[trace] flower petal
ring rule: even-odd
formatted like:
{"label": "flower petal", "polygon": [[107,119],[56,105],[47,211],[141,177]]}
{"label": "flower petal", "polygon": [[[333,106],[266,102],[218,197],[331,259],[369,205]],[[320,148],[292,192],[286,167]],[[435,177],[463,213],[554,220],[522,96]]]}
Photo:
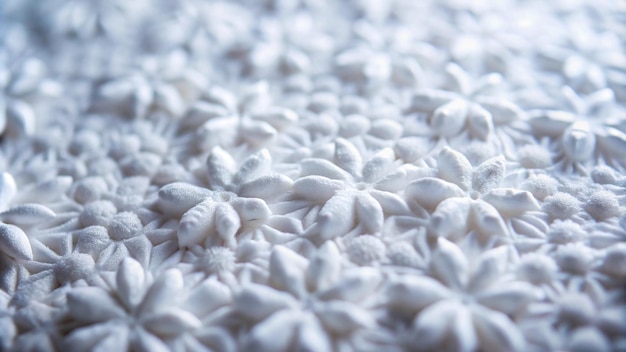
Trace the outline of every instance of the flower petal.
{"label": "flower petal", "polygon": [[343,169],[352,175],[359,175],[361,170],[363,161],[360,153],[356,147],[353,144],[342,138],[338,138],[335,142],[335,148],[334,159],[336,164]]}
{"label": "flower petal", "polygon": [[221,116],[225,116],[229,114],[228,110],[222,106],[214,104],[199,100],[199,101],[194,102],[190,109],[186,112],[185,116],[181,122],[181,127],[188,129],[192,129],[197,128],[202,125],[209,120]]}
{"label": "flower petal", "polygon": [[418,167],[410,164],[404,164],[392,172],[384,176],[375,182],[374,188],[378,190],[390,192],[399,192],[405,189],[407,184],[412,181],[418,176],[420,171]]}
{"label": "flower petal", "polygon": [[461,153],[447,146],[442,149],[438,155],[437,164],[438,166],[439,176],[444,180],[455,184],[463,190],[468,190],[469,188],[472,171],[472,167],[468,159]]}
{"label": "flower petal", "polygon": [[519,121],[523,114],[522,110],[515,104],[507,100],[500,98],[482,96],[476,100],[479,104],[492,115],[493,121],[496,124],[508,124],[514,121]]}
{"label": "flower petal", "polygon": [[471,209],[471,200],[466,198],[454,197],[445,200],[439,204],[430,219],[428,227],[428,233],[430,236],[450,238],[455,240],[461,238],[467,234],[468,219]]}
{"label": "flower petal", "polygon": [[447,288],[435,280],[428,277],[405,276],[398,279],[390,285],[387,291],[387,297],[389,306],[395,311],[402,312],[408,312],[413,314],[426,307],[434,303],[445,299],[451,296],[451,291]]}
{"label": "flower petal", "polygon": [[157,277],[146,293],[141,303],[137,309],[140,315],[142,315],[158,311],[165,308],[170,304],[178,300],[183,287],[183,278],[181,272],[177,269],[169,269]]}
{"label": "flower petal", "polygon": [[297,345],[296,347],[298,351],[332,351],[332,346],[329,335],[315,315],[307,314],[300,324],[298,331]]}
{"label": "flower petal", "polygon": [[415,319],[413,323],[415,342],[413,343],[419,344],[421,350],[436,350],[442,343],[451,325],[453,325],[455,316],[458,310],[465,309],[457,303],[449,301],[441,301],[430,306],[422,311]]}
{"label": "flower petal", "polygon": [[149,331],[158,336],[167,337],[177,336],[185,332],[190,332],[202,326],[201,321],[192,314],[179,308],[167,308],[167,309],[156,314],[151,315],[143,321],[143,326]]}
{"label": "flower petal", "polygon": [[226,246],[234,245],[235,241],[235,237],[241,226],[241,221],[237,212],[233,208],[233,207],[226,203],[221,203],[216,206],[215,211],[215,228],[221,239],[225,242]]}
{"label": "flower petal", "polygon": [[470,312],[466,309],[459,309],[456,314],[452,323],[451,330],[452,334],[451,338],[454,339],[452,345],[454,350],[459,351],[465,351],[469,352],[477,350],[478,340],[473,325],[473,320]]}
{"label": "flower petal", "polygon": [[301,315],[288,310],[284,310],[276,313],[254,327],[244,341],[244,350],[249,351],[271,352],[274,351],[288,351],[294,336],[297,332],[298,326],[302,319]]}
{"label": "flower petal", "polygon": [[282,246],[277,246],[271,251],[269,268],[270,272],[269,284],[276,289],[290,293],[296,297],[303,297],[306,291],[304,279],[304,273],[308,264],[308,260],[289,249]]}
{"label": "flower petal", "polygon": [[384,216],[382,207],[373,197],[366,193],[359,193],[356,197],[356,214],[358,218],[358,222],[364,225],[364,230],[369,233],[375,233],[380,232],[383,226]]}
{"label": "flower petal", "polygon": [[373,316],[364,309],[350,302],[344,302],[332,301],[320,305],[315,311],[317,315],[326,328],[339,335],[345,335],[355,330],[363,328],[372,328],[376,326],[376,324]]}
{"label": "flower petal", "polygon": [[143,329],[135,329],[134,332],[136,334],[136,338],[132,340],[132,348],[131,350],[139,352],[167,352],[171,349],[160,339],[147,331]]}
{"label": "flower petal", "polygon": [[321,291],[326,289],[336,282],[339,277],[341,266],[341,258],[339,250],[334,242],[330,241],[327,241],[314,253],[306,271],[306,282],[308,290],[312,292],[317,291]]}
{"label": "flower petal", "polygon": [[395,154],[391,148],[384,148],[373,156],[370,160],[367,161],[363,167],[363,181],[370,183],[372,183],[379,180],[387,174],[393,165],[395,158]]}
{"label": "flower petal", "polygon": [[562,111],[542,111],[534,114],[535,116],[530,119],[529,123],[533,130],[540,135],[544,135],[556,137],[560,136],[567,128],[577,120],[576,115]]}
{"label": "flower petal", "polygon": [[217,187],[223,188],[230,183],[233,176],[236,170],[236,163],[229,153],[217,145],[211,151],[211,152],[207,158],[208,179],[209,183],[214,190]]}
{"label": "flower petal", "polygon": [[185,103],[182,98],[179,92],[173,86],[164,84],[160,84],[155,87],[154,94],[154,101],[156,106],[163,110],[168,112],[171,116],[177,119],[181,117],[184,112],[186,108]]}
{"label": "flower petal", "polygon": [[411,214],[411,211],[405,200],[401,197],[393,193],[376,190],[369,190],[369,195],[373,198],[379,203],[383,210],[384,214],[397,215],[407,215]]}
{"label": "flower petal", "polygon": [[182,215],[178,230],[178,240],[180,248],[190,247],[194,245],[202,243],[208,236],[215,223],[216,203],[211,199],[207,199],[194,206]]}
{"label": "flower petal", "polygon": [[[40,182],[32,187],[29,187],[23,190],[18,194],[16,200],[20,203],[33,202],[46,203],[57,199],[68,191],[73,182],[73,178],[70,176],[58,176],[51,179]],[[0,197],[0,210],[2,210],[1,204],[4,204],[1,195]],[[1,189],[4,186],[0,186]]]}
{"label": "flower petal", "polygon": [[303,177],[294,182],[293,189],[295,195],[308,200],[324,202],[326,201],[335,195],[336,191],[343,189],[344,185],[342,181],[330,179],[322,176],[312,175],[314,176],[309,176]]}
{"label": "flower petal", "polygon": [[290,109],[281,107],[272,107],[261,113],[254,114],[253,117],[256,120],[264,121],[270,124],[279,131],[289,126],[298,121],[299,118],[297,113]]}
{"label": "flower petal", "polygon": [[244,119],[239,127],[239,134],[240,138],[247,143],[255,146],[259,146],[264,144],[274,139],[278,132],[272,125],[263,121]]}
{"label": "flower petal", "polygon": [[121,264],[116,275],[116,280],[118,293],[118,297],[125,303],[128,309],[137,305],[140,301],[144,293],[145,274],[144,270],[140,263],[131,258],[125,258]]}
{"label": "flower petal", "polygon": [[468,110],[468,106],[466,102],[460,99],[456,99],[443,105],[434,110],[430,118],[430,125],[433,130],[438,136],[449,137],[455,136],[463,130],[466,122]]}
{"label": "flower petal", "polygon": [[252,320],[257,321],[264,319],[273,313],[284,309],[295,308],[297,303],[292,296],[287,293],[276,290],[268,286],[250,283],[244,286],[240,292],[235,295],[234,300],[234,306],[237,311],[245,317]]}
{"label": "flower petal", "polygon": [[338,166],[327,160],[316,158],[308,158],[310,159],[305,159],[300,162],[301,172],[301,177],[310,176],[316,175],[335,180],[344,180],[344,181],[352,179],[352,175],[342,169]]}
{"label": "flower petal", "polygon": [[506,272],[507,268],[510,263],[510,249],[506,246],[500,246],[482,253],[477,263],[474,268],[472,277],[468,285],[467,290],[470,292],[477,292],[485,289],[491,285],[497,280],[501,278]]}
{"label": "flower petal", "polygon": [[355,217],[355,198],[354,194],[347,192],[340,192],[327,201],[318,214],[317,219],[320,238],[323,241],[342,236],[349,232],[354,227]]}
{"label": "flower petal", "polygon": [[232,295],[230,289],[225,285],[215,279],[207,279],[193,289],[185,299],[181,307],[186,310],[191,311],[197,316],[203,318],[220,307],[227,305],[232,303]]}
{"label": "flower petal", "polygon": [[238,214],[240,218],[243,222],[247,222],[262,221],[268,218],[272,213],[268,206],[262,199],[256,198],[238,198],[230,202],[233,208]]}
{"label": "flower petal", "polygon": [[289,177],[279,174],[273,174],[260,177],[252,181],[242,184],[239,189],[238,195],[242,197],[266,199],[277,196],[283,195],[290,191],[294,183]]}
{"label": "flower petal", "polygon": [[440,237],[437,244],[437,248],[433,253],[431,258],[430,269],[434,276],[450,287],[458,289],[464,288],[467,282],[468,278],[467,272],[469,267],[469,263],[462,250],[455,244],[445,239]]}
{"label": "flower petal", "polygon": [[416,201],[419,204],[430,211],[434,210],[442,201],[449,198],[466,196],[461,188],[454,184],[436,178],[426,177],[410,183],[405,190],[405,196]]}
{"label": "flower petal", "polygon": [[14,99],[8,106],[6,110],[6,125],[4,133],[5,135],[18,136],[30,136],[35,132],[36,122],[35,112],[32,107],[28,104],[19,100]]}
{"label": "flower petal", "polygon": [[532,211],[541,210],[539,205],[530,192],[507,188],[501,188],[499,189],[493,189],[481,198],[492,205],[504,216],[511,217],[520,215],[528,211]]}
{"label": "flower petal", "polygon": [[21,260],[33,260],[33,254],[29,239],[22,229],[14,225],[6,224],[0,222],[0,251],[1,251],[8,255]]}
{"label": "flower petal", "polygon": [[0,211],[4,211],[8,206],[9,203],[17,193],[17,187],[14,179],[11,174],[7,173],[8,172],[3,172],[0,178]]}
{"label": "flower petal", "polygon": [[585,161],[589,160],[595,151],[596,147],[596,136],[592,130],[591,125],[585,121],[578,121],[567,128],[562,135],[561,142],[565,153],[572,161]]}
{"label": "flower petal", "polygon": [[519,312],[523,309],[530,303],[537,298],[536,291],[532,285],[522,282],[512,282],[489,290],[481,293],[476,296],[476,301],[486,307],[511,315]]}
{"label": "flower petal", "polygon": [[78,287],[69,291],[67,295],[67,304],[69,311],[73,318],[85,323],[91,323],[102,322],[126,316],[126,312],[122,309],[108,293],[102,289],[97,287]]}
{"label": "flower petal", "polygon": [[472,203],[470,217],[471,221],[470,222],[475,229],[484,236],[490,237],[495,236],[506,236],[508,233],[505,223],[500,214],[493,206],[486,202],[479,199]]}
{"label": "flower petal", "polygon": [[485,109],[481,106],[477,104],[473,104],[470,108],[468,115],[468,121],[469,131],[472,137],[479,139],[483,141],[486,141],[493,131],[494,127],[493,118],[490,112]]}
{"label": "flower petal", "polygon": [[44,205],[30,203],[32,204],[23,204],[13,207],[6,211],[0,213],[0,219],[7,222],[22,225],[33,225],[53,218],[57,215],[53,211]]}
{"label": "flower petal", "polygon": [[485,193],[499,185],[505,174],[505,160],[503,156],[496,156],[481,163],[474,171],[472,179],[472,189],[480,193]]}
{"label": "flower petal", "polygon": [[382,280],[381,274],[376,268],[363,268],[355,269],[344,274],[339,282],[330,288],[320,293],[319,298],[323,300],[344,300],[353,302],[357,302],[373,292],[375,288],[379,286]]}
{"label": "flower petal", "polygon": [[417,92],[413,95],[411,103],[409,108],[409,112],[417,111],[420,112],[430,112],[439,107],[451,101],[457,97],[457,95],[449,91],[429,89],[430,90],[421,90]]}
{"label": "flower petal", "polygon": [[244,162],[237,173],[232,177],[232,183],[238,185],[251,181],[267,173],[271,168],[272,159],[268,149],[262,149],[262,150],[248,157]]}
{"label": "flower petal", "polygon": [[66,346],[68,350],[85,351],[91,351],[97,346],[99,342],[106,338],[115,334],[116,330],[114,324],[95,324],[85,327],[76,329],[69,334],[63,341],[63,346]]}
{"label": "flower petal", "polygon": [[619,160],[626,160],[626,133],[619,130],[617,128],[607,127],[604,134],[602,134],[598,140],[600,145],[602,149],[606,149],[609,153],[611,157],[613,157]]}
{"label": "flower petal", "polygon": [[475,327],[480,340],[481,348],[488,351],[523,351],[525,346],[525,341],[518,327],[505,315],[501,313],[483,308],[479,306],[475,306],[472,311],[472,315]]}
{"label": "flower petal", "polygon": [[158,203],[159,209],[166,215],[174,217],[179,217],[191,208],[205,199],[210,196],[212,192],[206,189],[182,182],[176,182],[164,186],[159,190],[158,195],[159,198]]}

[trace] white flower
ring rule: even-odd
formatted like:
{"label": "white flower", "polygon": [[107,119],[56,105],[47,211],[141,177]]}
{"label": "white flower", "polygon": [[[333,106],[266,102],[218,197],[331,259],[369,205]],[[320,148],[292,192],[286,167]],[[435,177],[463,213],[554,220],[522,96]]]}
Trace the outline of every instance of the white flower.
{"label": "white flower", "polygon": [[569,85],[578,90],[585,93],[590,93],[599,89],[610,88],[623,100],[625,91],[624,78],[623,72],[626,67],[626,56],[620,46],[620,41],[616,33],[608,31],[603,32],[585,25],[575,27],[573,34],[563,42],[540,48],[538,54],[540,66],[547,70],[561,74]]}
{"label": "white flower", "polygon": [[342,341],[353,348],[356,342],[352,336],[362,330],[367,331],[375,326],[373,315],[358,304],[367,305],[367,298],[380,284],[382,278],[374,269],[364,268],[341,272],[340,267],[341,258],[336,246],[331,242],[326,242],[309,261],[292,251],[280,246],[274,247],[270,260],[270,268],[269,287],[256,284],[248,284],[235,298],[235,307],[244,318],[257,323],[243,338],[244,346],[264,351],[284,350],[298,346],[302,347],[329,350],[336,341]]}
{"label": "white flower", "polygon": [[224,147],[245,147],[249,150],[257,150],[271,144],[276,138],[299,120],[299,116],[291,109],[273,104],[268,84],[262,82],[253,85],[245,86],[238,98],[234,93],[220,86],[213,86],[205,91],[187,112],[181,121],[180,129],[187,133],[187,144],[185,148],[192,153],[207,151],[216,146]]}
{"label": "white flower", "polygon": [[217,146],[212,151],[207,160],[208,171],[206,176],[210,189],[204,188],[181,182],[173,183],[162,187],[159,192],[158,207],[166,216],[180,218],[178,233],[179,246],[186,247],[203,243],[223,244],[227,246],[235,246],[235,237],[241,229],[250,229],[262,224],[270,217],[271,211],[266,202],[281,197],[292,188],[292,180],[285,176],[271,173],[271,157],[267,151],[263,150],[248,157],[237,170],[235,162],[227,152]]}
{"label": "white flower", "polygon": [[389,285],[387,293],[389,309],[396,314],[413,317],[413,334],[414,344],[425,350],[446,346],[459,350],[468,351],[479,349],[504,349],[514,351],[522,351],[525,347],[524,337],[511,318],[520,313],[537,298],[535,289],[527,283],[514,281],[508,283],[502,276],[508,269],[510,253],[507,247],[502,246],[484,252],[477,257],[469,257],[456,245],[440,237],[430,263],[430,272],[438,281],[426,276],[408,275],[400,276]]}
{"label": "white flower", "polygon": [[122,263],[116,275],[114,288],[110,291],[104,288],[93,286],[75,288],[67,293],[67,304],[70,318],[81,326],[70,333],[63,341],[64,346],[80,351],[90,350],[93,346],[105,344],[117,349],[146,349],[156,351],[168,351],[167,340],[175,338],[199,328],[202,324],[199,318],[179,305],[182,301],[183,280],[179,271],[172,269],[161,274],[152,283],[139,263],[131,259],[126,259]]}
{"label": "white flower", "polygon": [[510,133],[499,133],[497,137],[506,138],[513,138],[520,137],[510,129],[506,129],[507,126],[514,127],[520,125],[523,113],[519,107],[506,99],[491,96],[487,93],[502,81],[502,76],[494,73],[484,76],[477,80],[472,80],[462,68],[454,64],[447,64],[446,69],[447,77],[450,82],[450,91],[434,89],[421,90],[415,93],[407,113],[413,113],[426,114],[428,127],[416,125],[413,131],[407,131],[412,135],[429,136],[448,139],[466,133],[471,139],[490,140],[496,128]]}
{"label": "white flower", "polygon": [[112,79],[99,86],[91,102],[90,111],[98,113],[108,113],[132,119],[149,117],[154,111],[161,111],[174,118],[180,118],[186,109],[186,104],[197,97],[204,84],[193,70],[186,66],[188,58],[184,52],[174,51],[164,60],[160,62],[155,58],[149,57],[145,58],[138,70],[121,77]]}
{"label": "white flower", "polygon": [[407,186],[404,193],[406,198],[417,203],[432,214],[429,225],[429,233],[434,236],[441,236],[453,239],[459,239],[471,231],[475,231],[485,238],[510,235],[507,223],[511,218],[517,218],[528,212],[539,210],[539,205],[530,192],[509,188],[498,188],[506,175],[505,159],[501,156],[489,159],[474,168],[464,155],[446,146],[439,154],[437,160],[439,178],[429,177],[420,178]]}
{"label": "white flower", "polygon": [[[409,164],[402,164],[397,160],[393,151],[389,148],[385,148],[371,157],[368,161],[364,162],[361,153],[350,143],[342,138],[335,142],[334,162],[318,158],[305,159],[300,163],[301,173],[293,185],[294,200],[305,200],[304,209],[310,209],[309,203],[313,205],[315,222],[310,223],[305,219],[305,226],[313,226],[306,230],[314,237],[314,241],[320,242],[343,236],[351,231],[373,233],[381,231],[385,216],[411,214],[410,210],[403,199],[397,195],[417,173],[418,168]],[[289,212],[299,211],[292,208]]]}
{"label": "white flower", "polygon": [[568,108],[562,110],[558,109],[532,112],[529,122],[537,136],[547,136],[557,147],[559,162],[564,166],[574,165],[574,169],[587,173],[587,167],[602,163],[614,166],[623,166],[626,147],[626,129],[623,125],[623,120],[614,100],[614,93],[609,89],[602,89],[585,96],[581,96],[569,87],[564,87],[562,91]]}
{"label": "white flower", "polygon": [[607,351],[612,350],[620,345],[620,338],[624,322],[623,312],[624,306],[623,302],[618,298],[619,294],[607,296],[602,298],[595,298],[574,289],[568,289],[551,295],[547,301],[530,303],[528,314],[520,318],[520,326],[529,341],[541,349],[566,349],[576,351],[590,350],[599,351]]}

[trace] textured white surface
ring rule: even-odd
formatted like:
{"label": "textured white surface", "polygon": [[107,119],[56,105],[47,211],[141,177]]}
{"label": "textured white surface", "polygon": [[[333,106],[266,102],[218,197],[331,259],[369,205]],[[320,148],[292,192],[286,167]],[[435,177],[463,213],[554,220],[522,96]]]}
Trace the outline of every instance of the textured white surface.
{"label": "textured white surface", "polygon": [[404,351],[423,350],[494,351],[626,351],[626,8],[618,1],[317,1],[295,0],[240,1],[12,0],[3,2],[0,77],[0,351]]}

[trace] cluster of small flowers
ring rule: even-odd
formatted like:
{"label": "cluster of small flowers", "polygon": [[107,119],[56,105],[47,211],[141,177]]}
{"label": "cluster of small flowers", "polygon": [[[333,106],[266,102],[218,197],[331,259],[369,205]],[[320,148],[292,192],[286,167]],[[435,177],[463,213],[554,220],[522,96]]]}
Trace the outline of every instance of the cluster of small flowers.
{"label": "cluster of small flowers", "polygon": [[0,8],[5,37],[0,50],[0,257],[0,351],[290,351],[403,351],[408,350],[605,351],[626,349],[626,8],[613,1],[365,0],[350,2],[294,0],[235,1],[99,0],[8,1]]}

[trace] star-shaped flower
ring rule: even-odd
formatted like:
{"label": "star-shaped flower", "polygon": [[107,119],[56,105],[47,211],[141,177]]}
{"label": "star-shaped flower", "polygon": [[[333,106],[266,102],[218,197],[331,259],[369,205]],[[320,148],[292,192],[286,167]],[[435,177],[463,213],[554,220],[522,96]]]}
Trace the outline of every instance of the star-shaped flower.
{"label": "star-shaped flower", "polygon": [[373,303],[368,300],[371,292],[379,286],[382,278],[379,273],[369,268],[362,268],[344,272],[340,271],[341,257],[336,246],[329,241],[309,260],[282,246],[274,247],[270,260],[270,269],[269,286],[250,284],[244,287],[235,297],[234,304],[240,315],[254,324],[251,330],[245,334],[242,341],[244,346],[264,351],[283,350],[296,346],[327,350],[332,349],[333,344],[340,341],[355,348],[357,341],[354,337],[360,331],[369,332],[374,326],[374,316],[363,307]]}
{"label": "star-shaped flower", "polygon": [[67,305],[69,316],[76,326],[63,341],[63,345],[79,351],[86,351],[98,346],[110,346],[117,350],[136,349],[140,350],[165,351],[169,350],[167,341],[190,333],[202,325],[201,320],[181,305],[184,298],[180,296],[183,288],[182,274],[177,269],[171,269],[161,274],[152,282],[139,263],[131,259],[125,259],[116,274],[114,283],[110,289],[97,286],[91,286],[76,288],[67,293]]}
{"label": "star-shaped flower", "polygon": [[247,152],[256,151],[270,144],[283,132],[299,120],[299,116],[293,110],[273,103],[267,82],[261,82],[256,84],[243,87],[239,97],[232,91],[220,86],[213,86],[205,91],[186,113],[179,126],[180,131],[186,135],[189,151],[197,153],[197,151],[205,152],[216,146],[225,147],[247,147]]}
{"label": "star-shaped flower", "polygon": [[[381,231],[385,215],[403,215],[410,214],[410,210],[404,201],[397,193],[404,189],[407,183],[416,176],[418,168],[410,164],[404,164],[397,159],[392,149],[386,148],[372,156],[368,161],[364,162],[361,153],[349,142],[340,138],[335,143],[333,162],[319,158],[304,159],[300,164],[301,170],[300,178],[295,181],[293,188],[293,200],[302,202],[295,202],[287,212],[293,212],[302,209],[307,213],[306,217],[316,221],[305,220],[304,226],[308,227],[307,232],[312,235],[316,242],[321,242],[344,235],[351,231],[374,233]],[[314,212],[310,214],[311,204]]]}
{"label": "star-shaped flower", "polygon": [[626,128],[623,121],[623,114],[615,103],[614,94],[610,89],[602,89],[585,96],[581,96],[569,87],[564,87],[562,91],[568,107],[564,109],[537,111],[531,113],[530,125],[538,136],[547,136],[557,147],[559,162],[560,166],[565,167],[573,165],[574,169],[588,174],[587,167],[598,164],[605,164],[616,167],[624,167],[624,160],[626,160]]}
{"label": "star-shaped flower", "polygon": [[440,236],[456,240],[460,239],[471,231],[476,231],[485,239],[509,235],[511,230],[507,224],[511,218],[518,218],[527,212],[539,210],[539,205],[530,192],[511,188],[499,188],[506,175],[505,159],[501,156],[489,159],[474,168],[464,155],[446,146],[439,154],[437,159],[438,169],[437,174],[440,178],[430,177],[423,177],[413,182],[407,186],[404,193],[406,198],[418,204],[432,214],[429,225],[429,234],[433,236]]}
{"label": "star-shaped flower", "polygon": [[524,349],[525,341],[521,332],[511,318],[522,312],[528,304],[536,300],[536,291],[530,284],[516,281],[507,281],[502,276],[507,270],[510,261],[507,247],[503,246],[486,251],[475,257],[469,256],[456,245],[440,237],[431,259],[430,272],[438,281],[426,276],[407,275],[396,278],[388,287],[388,305],[392,313],[413,318],[413,336],[414,343],[425,349],[441,348],[445,346],[457,350],[469,351],[477,349],[504,349],[512,351],[520,351]]}
{"label": "star-shaped flower", "polygon": [[187,65],[188,58],[183,51],[174,51],[160,61],[153,57],[146,57],[138,68],[125,75],[111,79],[99,86],[91,100],[89,111],[97,113],[107,113],[132,119],[139,118],[144,118],[155,112],[160,111],[175,119],[180,118],[187,108],[187,104],[197,98],[205,83],[201,80],[201,76]]}
{"label": "star-shaped flower", "polygon": [[291,189],[293,182],[287,177],[279,174],[271,173],[271,158],[267,150],[262,150],[248,157],[238,168],[231,155],[221,148],[215,147],[207,160],[207,171],[205,175],[209,188],[198,187],[191,184],[178,182],[164,186],[159,190],[158,209],[169,217],[180,218],[178,233],[179,244],[181,248],[203,243],[230,246],[234,246],[236,242],[235,237],[242,229],[250,229],[264,223],[272,213],[266,202],[280,198]]}
{"label": "star-shaped flower", "polygon": [[587,25],[580,25],[573,29],[577,33],[567,37],[563,42],[546,45],[538,51],[538,61],[541,67],[552,72],[556,72],[562,75],[568,85],[584,93],[590,93],[605,88],[612,88],[621,100],[625,99],[626,77],[623,72],[626,68],[626,56],[622,49],[620,40],[616,33],[610,31],[600,32]]}
{"label": "star-shaped flower", "polygon": [[422,121],[416,121],[414,126],[410,126],[408,133],[412,135],[418,135],[449,139],[465,133],[472,139],[487,140],[498,130],[508,131],[497,135],[502,138],[508,136],[514,140],[524,137],[518,132],[514,132],[516,128],[524,128],[522,120],[523,112],[519,107],[509,100],[488,94],[502,81],[502,76],[495,73],[488,74],[475,81],[463,69],[455,64],[448,64],[446,67],[447,79],[450,83],[450,90],[432,89],[421,90],[416,92],[406,113],[410,114],[415,113],[426,118],[428,126],[421,125]]}

